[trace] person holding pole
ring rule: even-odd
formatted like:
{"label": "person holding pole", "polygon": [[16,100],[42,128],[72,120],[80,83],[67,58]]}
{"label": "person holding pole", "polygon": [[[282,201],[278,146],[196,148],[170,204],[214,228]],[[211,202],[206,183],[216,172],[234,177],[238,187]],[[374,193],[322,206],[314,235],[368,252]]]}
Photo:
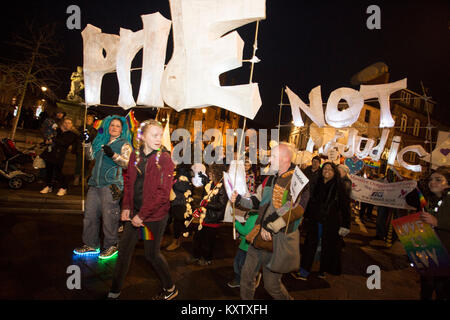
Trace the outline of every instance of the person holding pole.
{"label": "person holding pole", "polygon": [[86,155],[89,160],[96,160],[91,177],[88,182],[89,187],[86,199],[86,205],[83,222],[83,233],[82,237],[84,245],[73,252],[78,255],[91,255],[100,253],[100,225],[102,219],[104,237],[103,250],[98,257],[101,259],[107,259],[117,255],[118,234],[120,215],[120,203],[124,182],[122,174],[122,170],[127,168],[132,150],[130,132],[125,118],[120,116],[109,116],[104,119],[96,137],[91,145],[89,142],[89,135],[84,131]]}
{"label": "person holding pole", "polygon": [[257,197],[243,198],[235,191],[229,201],[243,208],[258,210],[258,216],[253,229],[246,238],[250,244],[241,274],[240,287],[240,295],[243,300],[254,300],[256,285],[256,277],[260,269],[263,268],[263,275],[264,287],[274,299],[283,300],[293,300],[282,283],[281,278],[283,274],[292,271],[284,268],[291,264],[290,253],[298,256],[299,236],[298,227],[305,208],[309,199],[309,185],[303,189],[297,200],[293,204],[290,192],[290,183],[292,179],[295,167],[291,162],[293,157],[293,150],[289,144],[282,142],[271,150],[270,162],[272,169],[277,174],[266,178],[261,186],[261,202]]}

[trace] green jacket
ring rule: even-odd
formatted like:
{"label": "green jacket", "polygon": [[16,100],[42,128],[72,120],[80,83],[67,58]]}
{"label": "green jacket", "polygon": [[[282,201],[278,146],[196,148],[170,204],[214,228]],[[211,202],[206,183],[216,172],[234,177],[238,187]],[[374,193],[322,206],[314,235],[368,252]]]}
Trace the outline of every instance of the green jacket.
{"label": "green jacket", "polygon": [[239,248],[244,251],[247,252],[249,244],[246,240],[245,238],[248,234],[254,227],[256,221],[258,217],[258,212],[249,212],[249,216],[244,225],[242,224],[238,221],[236,221],[236,226],[235,224],[236,229],[240,235],[241,242],[240,243]]}

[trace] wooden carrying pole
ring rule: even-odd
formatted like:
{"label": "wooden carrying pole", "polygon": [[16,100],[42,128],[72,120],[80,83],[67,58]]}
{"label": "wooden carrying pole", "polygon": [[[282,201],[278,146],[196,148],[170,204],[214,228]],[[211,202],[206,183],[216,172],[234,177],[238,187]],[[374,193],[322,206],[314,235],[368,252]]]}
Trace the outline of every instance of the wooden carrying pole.
{"label": "wooden carrying pole", "polygon": [[[82,149],[82,168],[81,172],[82,190],[82,211],[84,214],[85,206],[85,169],[86,171],[85,164],[85,149],[84,144],[83,142]],[[88,106],[86,102],[85,106],[84,119],[83,131],[82,135],[86,129],[86,124],[87,112]]]}

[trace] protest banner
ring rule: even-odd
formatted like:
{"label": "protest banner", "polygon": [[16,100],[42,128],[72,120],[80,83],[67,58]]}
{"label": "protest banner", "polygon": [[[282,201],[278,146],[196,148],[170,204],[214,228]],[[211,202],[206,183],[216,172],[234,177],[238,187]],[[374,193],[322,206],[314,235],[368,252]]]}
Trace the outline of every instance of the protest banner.
{"label": "protest banner", "polygon": [[447,250],[442,244],[438,236],[430,225],[420,220],[420,212],[414,214],[402,217],[391,222],[411,262],[411,265],[415,267],[418,272],[423,275],[442,276],[450,276],[450,259]]}
{"label": "protest banner", "polygon": [[415,209],[408,205],[405,200],[405,196],[417,186],[417,181],[410,180],[392,183],[385,183],[368,179],[354,175],[349,175],[352,182],[352,187],[351,198],[355,200],[380,206],[403,209]]}

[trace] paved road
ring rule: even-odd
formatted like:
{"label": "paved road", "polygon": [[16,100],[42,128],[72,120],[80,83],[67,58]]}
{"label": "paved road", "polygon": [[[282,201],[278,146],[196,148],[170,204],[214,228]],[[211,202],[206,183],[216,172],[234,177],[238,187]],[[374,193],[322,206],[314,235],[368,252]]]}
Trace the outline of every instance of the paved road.
{"label": "paved road", "polygon": [[[10,192],[4,182],[0,186],[0,194],[9,196],[11,201],[21,197],[28,200],[29,205],[24,201],[23,207],[12,212],[6,210],[0,211],[0,248],[2,253],[0,257],[0,299],[81,299],[94,300],[103,298],[109,289],[115,260],[99,261],[94,258],[81,258],[73,255],[72,250],[81,244],[82,214],[76,213],[58,212],[58,205],[48,212],[44,210],[31,210],[38,205],[40,185],[28,185],[21,191]],[[410,266],[402,246],[398,241],[389,249],[384,247],[384,243],[372,239],[375,233],[374,223],[368,223],[365,228],[354,221],[343,252],[343,274],[339,276],[329,276],[325,279],[317,278],[317,264],[309,281],[296,280],[288,274],[283,276],[283,282],[294,298],[301,300],[402,300],[419,299],[419,276]],[[163,251],[170,266],[173,278],[180,291],[178,299],[185,300],[239,300],[239,290],[229,288],[226,284],[233,276],[233,260],[238,244],[233,239],[230,225],[224,225],[219,231],[214,262],[210,267],[186,266],[184,261],[191,251],[192,243],[190,238],[184,240],[182,247],[174,252]],[[149,299],[160,290],[160,284],[149,264],[144,258],[143,244],[139,243],[136,249],[128,276],[121,296],[123,300]],[[81,290],[69,290],[65,284],[69,275],[65,272],[70,265],[78,265],[81,270]],[[381,289],[369,290],[366,285],[368,275],[366,271],[369,265],[378,265],[381,270]],[[261,284],[256,293],[256,299],[271,299]],[[62,200],[77,200],[77,189],[72,187],[73,193]],[[171,237],[168,233],[163,241],[170,241]],[[53,195],[48,195],[48,199],[59,199]]]}

